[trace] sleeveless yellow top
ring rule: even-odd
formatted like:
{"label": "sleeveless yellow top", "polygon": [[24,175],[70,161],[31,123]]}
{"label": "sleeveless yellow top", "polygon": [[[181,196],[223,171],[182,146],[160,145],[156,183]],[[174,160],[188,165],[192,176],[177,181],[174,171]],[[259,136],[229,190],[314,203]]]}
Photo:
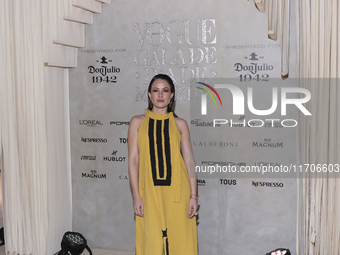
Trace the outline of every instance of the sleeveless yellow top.
{"label": "sleeveless yellow top", "polygon": [[136,216],[136,255],[197,255],[197,241],[196,218],[188,219],[189,200],[191,192],[188,174],[180,149],[181,135],[178,129],[172,112],[165,114],[157,114],[147,110],[143,121],[138,131],[139,165],[139,191],[144,203],[144,217]]}

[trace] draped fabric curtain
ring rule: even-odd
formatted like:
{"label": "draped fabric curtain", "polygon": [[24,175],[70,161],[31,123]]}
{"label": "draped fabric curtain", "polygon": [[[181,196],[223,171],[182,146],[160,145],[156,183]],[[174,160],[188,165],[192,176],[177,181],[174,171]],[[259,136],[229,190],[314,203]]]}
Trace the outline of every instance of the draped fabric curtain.
{"label": "draped fabric curtain", "polygon": [[[297,40],[300,54],[297,54],[298,72],[302,78],[300,85],[310,90],[312,97],[308,105],[314,117],[302,116],[303,126],[299,131],[299,141],[300,163],[317,164],[326,164],[330,167],[340,163],[340,107],[339,103],[340,93],[338,78],[340,74],[340,42],[339,38],[340,32],[340,3],[336,0],[313,1],[301,0],[296,0],[295,7],[296,12],[300,18],[300,23],[297,24]],[[325,178],[317,178],[315,173],[305,173],[303,177],[299,182],[298,238],[302,239],[297,242],[299,254],[323,254],[327,255],[340,254],[340,219],[339,215],[340,211],[340,178],[335,178],[335,172],[328,171]]]}
{"label": "draped fabric curtain", "polygon": [[[293,12],[295,22],[294,26],[296,43],[296,68],[296,77],[301,78],[298,85],[307,89],[311,92],[312,97],[307,106],[313,116],[300,116],[298,135],[298,164],[308,164],[313,165],[326,164],[330,170],[323,174],[323,179],[314,172],[309,171],[299,174],[297,181],[297,199],[298,203],[297,220],[297,254],[316,254],[329,255],[340,254],[340,182],[339,173],[335,174],[336,164],[340,164],[340,106],[339,102],[340,92],[338,79],[340,75],[340,2],[336,0],[310,1],[312,0],[268,0],[268,37],[276,41],[278,33],[281,40],[281,76],[286,77],[289,71],[289,44],[291,36],[289,32],[291,12]],[[265,11],[266,0],[255,0],[255,5],[261,12]],[[280,29],[278,29],[278,19],[280,24]]]}
{"label": "draped fabric curtain", "polygon": [[46,249],[48,213],[47,202],[47,156],[45,104],[45,97],[43,59],[43,38],[41,29],[37,28],[32,24],[42,24],[43,20],[41,14],[42,4],[35,0],[30,4],[20,1],[1,1],[0,11],[1,37],[1,108],[1,134],[3,162],[3,180],[4,223],[6,246],[7,251],[14,254],[42,254]]}
{"label": "draped fabric curtain", "polygon": [[93,0],[80,1],[72,0],[33,0],[29,1],[11,0],[1,0],[0,5],[0,121],[0,151],[2,176],[3,211],[6,247],[7,254],[35,254],[39,255],[52,254],[60,250],[60,242],[65,231],[72,230],[72,201],[69,117],[68,76],[68,67],[75,67],[77,63],[77,47],[84,47],[84,25],[93,22],[93,13],[101,13],[102,3],[109,3],[108,0],[97,1]]}

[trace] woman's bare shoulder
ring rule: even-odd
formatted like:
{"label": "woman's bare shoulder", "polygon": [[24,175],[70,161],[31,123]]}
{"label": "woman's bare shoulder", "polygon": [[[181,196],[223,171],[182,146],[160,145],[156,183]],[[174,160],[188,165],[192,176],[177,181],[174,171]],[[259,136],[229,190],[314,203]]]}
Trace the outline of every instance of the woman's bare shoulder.
{"label": "woman's bare shoulder", "polygon": [[141,121],[145,118],[145,114],[140,114],[142,115],[136,115],[131,118],[131,121],[140,121],[141,119]]}
{"label": "woman's bare shoulder", "polygon": [[136,115],[131,118],[130,123],[130,127],[136,127],[138,129],[141,124],[143,121],[145,117],[145,114],[141,114],[143,115]]}
{"label": "woman's bare shoulder", "polygon": [[186,132],[188,130],[188,126],[186,120],[182,118],[176,117],[175,120],[177,126],[181,134],[184,132]]}

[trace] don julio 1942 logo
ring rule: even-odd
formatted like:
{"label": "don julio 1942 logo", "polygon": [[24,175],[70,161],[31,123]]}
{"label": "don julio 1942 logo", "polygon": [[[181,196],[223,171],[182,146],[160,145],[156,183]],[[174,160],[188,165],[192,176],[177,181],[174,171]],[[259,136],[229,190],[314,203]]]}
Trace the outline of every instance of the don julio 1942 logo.
{"label": "don julio 1942 logo", "polygon": [[91,78],[92,83],[116,83],[117,81],[117,75],[120,71],[120,68],[119,68],[115,66],[109,65],[112,61],[103,56],[103,57],[98,60],[95,61],[98,62],[102,65],[98,66],[88,66],[88,73],[92,75]]}

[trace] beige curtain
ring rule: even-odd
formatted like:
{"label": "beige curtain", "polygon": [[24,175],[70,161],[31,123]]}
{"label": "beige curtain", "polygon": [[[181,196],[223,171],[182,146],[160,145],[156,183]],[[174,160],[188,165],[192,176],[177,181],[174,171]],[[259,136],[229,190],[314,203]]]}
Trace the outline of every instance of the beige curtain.
{"label": "beige curtain", "polygon": [[41,12],[41,3],[37,1],[28,2],[10,1],[1,1],[0,13],[1,33],[1,75],[2,79],[1,86],[1,137],[3,153],[4,213],[4,221],[6,248],[10,253],[23,254],[42,254],[41,252],[46,250],[48,212],[47,203],[47,150],[45,120],[45,97],[43,61],[43,50],[37,50],[43,48],[42,33],[41,29],[37,29],[31,24],[42,24],[42,16],[37,14]]}
{"label": "beige curtain", "polygon": [[77,47],[84,46],[84,23],[93,23],[93,12],[101,12],[102,2],[110,3],[109,1],[35,0],[28,1],[12,0],[0,0],[0,9],[0,147],[3,199],[3,208],[6,248],[7,254],[31,254],[38,255],[53,254],[59,250],[62,237],[65,231],[72,230],[72,203],[69,118],[68,73],[68,67],[74,67],[77,63]]}
{"label": "beige curtain", "polygon": [[[269,0],[268,23],[269,38],[276,39],[276,34],[280,33],[282,50],[281,54],[281,68],[283,77],[287,76],[289,71],[289,46],[290,36],[289,32],[291,12],[289,5],[294,8],[294,12],[296,37],[296,76],[301,78],[298,86],[306,88],[311,92],[312,97],[307,106],[312,113],[313,117],[301,115],[299,123],[301,123],[298,132],[298,153],[299,164],[326,164],[329,169],[335,169],[340,162],[340,92],[338,79],[340,74],[340,42],[339,38],[340,32],[340,2],[336,0],[313,1],[307,0]],[[329,171],[321,177],[310,171],[299,174],[297,181],[297,196],[298,200],[297,223],[297,254],[312,254],[331,255],[340,254],[340,181],[339,174]],[[273,10],[273,6],[277,6],[279,2],[280,15],[277,14],[277,9]],[[280,19],[280,32],[277,28],[277,19]]]}
{"label": "beige curtain", "polygon": [[[296,24],[299,31],[297,41],[300,47],[301,54],[296,58],[299,65],[298,72],[302,78],[301,85],[311,91],[312,98],[308,106],[314,114],[312,118],[301,116],[301,120],[304,124],[299,133],[300,157],[302,163],[317,164],[322,163],[332,166],[340,163],[340,133],[339,129],[340,119],[340,107],[339,103],[340,93],[338,80],[340,67],[340,43],[339,39],[340,25],[338,18],[340,13],[340,3],[335,0],[313,1],[300,0],[296,2],[295,8],[300,18],[300,24]],[[298,254],[323,254],[327,255],[340,254],[339,242],[340,224],[340,199],[339,195],[340,179],[335,177],[334,172],[328,172],[324,178],[318,178],[312,173],[306,173],[299,183],[299,189],[300,201],[298,215],[298,237],[302,239],[298,244]]]}

